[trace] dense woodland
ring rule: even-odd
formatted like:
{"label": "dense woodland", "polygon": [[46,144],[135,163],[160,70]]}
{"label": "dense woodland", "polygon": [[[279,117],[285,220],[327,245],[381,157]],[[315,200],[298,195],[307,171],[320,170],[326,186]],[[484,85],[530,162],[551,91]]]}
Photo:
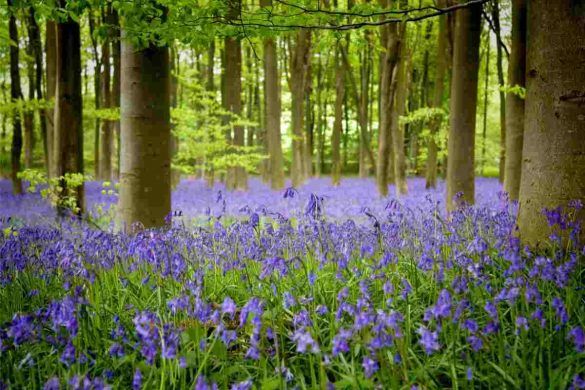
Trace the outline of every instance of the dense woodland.
{"label": "dense woodland", "polygon": [[193,389],[200,390],[347,389],[585,389],[585,0],[6,0],[0,12],[0,389]]}
{"label": "dense woodland", "polygon": [[[159,226],[170,211],[170,189],[182,174],[225,182],[227,189],[246,190],[248,175],[259,175],[275,189],[282,189],[288,176],[295,188],[314,176],[329,175],[335,185],[348,175],[375,178],[380,196],[387,196],[393,182],[398,196],[408,193],[406,177],[425,175],[427,188],[435,188],[438,177],[447,180],[447,207],[459,192],[464,201],[474,203],[474,176],[498,176],[511,200],[521,200],[520,227],[530,239],[538,238],[540,209],[583,198],[585,184],[583,120],[583,47],[583,6],[574,1],[421,0],[337,1],[204,1],[196,5],[189,1],[66,1],[44,2],[9,0],[2,11],[0,76],[2,96],[0,154],[2,172],[12,177],[14,193],[22,193],[21,170],[43,169],[50,178],[81,172],[85,178],[120,182],[120,215],[124,225],[139,221],[147,226]],[[78,212],[83,213],[83,184],[78,182],[70,190],[76,192]]]}

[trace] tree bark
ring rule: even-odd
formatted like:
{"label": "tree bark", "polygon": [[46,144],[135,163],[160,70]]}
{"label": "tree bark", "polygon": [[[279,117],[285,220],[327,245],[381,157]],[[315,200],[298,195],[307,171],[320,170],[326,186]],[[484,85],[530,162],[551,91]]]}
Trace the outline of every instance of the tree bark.
{"label": "tree bark", "polygon": [[401,41],[397,44],[400,48],[398,53],[399,57],[397,61],[395,94],[393,98],[391,117],[391,135],[394,160],[394,173],[396,194],[399,196],[407,194],[408,190],[406,179],[406,161],[404,147],[404,126],[399,123],[399,119],[405,112],[409,81],[408,48],[406,41],[407,35],[407,28],[406,24],[402,24],[399,29],[398,39]]}
{"label": "tree bark", "polygon": [[170,79],[168,47],[159,47],[152,44],[144,48],[135,47],[131,42],[123,38],[121,50],[121,152],[119,214],[122,228],[133,230],[136,222],[147,228],[161,226],[165,224],[165,218],[171,211],[170,123]]}
{"label": "tree bark", "polygon": [[[281,140],[281,126],[280,122],[281,116],[280,75],[278,68],[278,61],[275,38],[268,37],[263,40],[264,54],[264,88],[265,110],[265,122],[268,144],[271,188],[275,190],[283,189],[285,182],[283,160],[283,154]],[[262,0],[261,6],[268,7],[272,5],[272,0]]]}
{"label": "tree bark", "polygon": [[[551,231],[542,212],[543,208],[565,207],[573,200],[585,200],[585,71],[585,18],[585,8],[581,2],[569,0],[548,1],[544,0],[531,0],[528,7],[527,46],[527,70],[525,112],[525,129],[523,147],[523,162],[519,197],[520,203],[518,222],[522,241],[531,244],[547,240]],[[585,208],[580,208],[573,217],[583,226],[585,221]],[[581,228],[579,239],[585,240],[585,229]]]}
{"label": "tree bark", "polygon": [[[103,119],[100,123],[98,173],[98,180],[102,180],[107,181],[112,179],[112,144],[113,142],[111,121]],[[105,39],[102,45],[102,72],[100,80],[101,84],[101,101],[100,108],[106,109],[111,107],[110,70],[110,44],[109,39]]]}
{"label": "tree bark", "polygon": [[[24,124],[24,164],[26,169],[32,168],[33,162],[33,155],[35,143],[34,132],[34,120],[35,116],[33,110],[25,110],[23,114]],[[29,102],[34,100],[35,96],[35,65],[34,61],[35,49],[34,50],[30,21],[30,15],[26,21],[28,32],[28,41],[26,47],[27,62],[26,60],[27,74],[28,94],[27,98]]]}
{"label": "tree bark", "polygon": [[[16,103],[22,99],[22,93],[20,80],[19,63],[18,31],[14,12],[11,8],[13,5],[13,0],[7,0],[7,4],[10,12],[9,21],[9,38],[14,44],[10,45],[10,68],[11,102]],[[22,137],[22,126],[19,112],[15,109],[12,113],[13,129],[11,152],[11,175],[13,191],[14,194],[22,194],[22,186],[21,179],[17,176],[21,169]]]}
{"label": "tree bark", "polygon": [[392,120],[391,116],[394,94],[393,90],[396,84],[398,55],[400,48],[398,36],[398,25],[382,26],[381,39],[381,43],[385,49],[380,71],[380,105],[379,109],[380,113],[378,139],[378,155],[376,169],[376,176],[378,191],[381,197],[387,196],[388,192],[388,188],[389,176],[392,177],[394,172],[393,163],[394,158],[393,153],[391,125]]}
{"label": "tree bark", "polygon": [[500,148],[499,171],[499,181],[503,184],[505,173],[506,145],[506,99],[504,91],[502,89],[505,85],[505,84],[502,60],[503,55],[502,53],[499,5],[499,0],[494,0],[492,7],[492,16],[496,38],[497,68],[498,81],[500,89],[499,88],[500,108]]}
{"label": "tree bark", "polygon": [[[47,20],[46,25],[45,45],[46,57],[46,99],[50,101],[54,99],[56,87],[56,49],[56,25],[54,21]],[[55,106],[54,102],[51,106],[45,110],[45,114],[47,127],[46,133],[47,143],[48,175],[50,179],[55,176],[55,148],[54,141],[55,137],[54,126],[54,118]]]}
{"label": "tree bark", "polygon": [[473,5],[467,8],[455,11],[456,24],[454,34],[453,74],[452,78],[450,112],[451,116],[450,123],[448,145],[447,182],[447,209],[451,211],[454,207],[454,196],[461,194],[461,200],[474,204],[474,188],[475,129],[476,119],[479,59],[479,47],[481,31],[481,5]]}
{"label": "tree bark", "polygon": [[[518,200],[520,184],[522,161],[522,152],[524,132],[524,112],[525,104],[524,99],[516,94],[508,92],[506,98],[506,153],[504,183],[504,189],[508,194],[510,200]],[[526,0],[512,0],[512,28],[511,51],[508,73],[508,84],[512,87],[518,86],[525,89],[526,82]]]}
{"label": "tree bark", "polygon": [[296,32],[296,41],[290,57],[291,65],[290,63],[291,76],[290,83],[292,99],[291,106],[292,148],[292,161],[291,174],[292,184],[295,188],[299,186],[304,182],[303,169],[304,117],[304,100],[308,74],[308,70],[310,59],[310,44],[311,32],[305,29],[302,29]]}
{"label": "tree bark", "polygon": [[[57,178],[69,173],[78,173],[83,174],[82,96],[81,63],[81,41],[79,24],[69,17],[64,21],[57,23],[57,63],[55,121],[56,173]],[[67,195],[75,197],[75,212],[82,215],[84,208],[84,188],[83,184],[74,188],[68,188],[62,180],[63,195]],[[62,0],[62,6],[65,6],[64,0]]]}
{"label": "tree bark", "polygon": [[337,187],[340,183],[341,173],[341,168],[342,164],[340,151],[341,137],[343,130],[342,119],[343,121],[343,106],[345,98],[345,82],[344,78],[345,74],[345,66],[341,59],[341,47],[342,43],[338,40],[335,56],[335,76],[336,98],[334,106],[334,121],[331,140],[332,156],[332,169],[331,167],[332,184]]}
{"label": "tree bark", "polygon": [[[116,10],[113,8],[111,15],[113,28],[111,32],[112,58],[113,71],[112,73],[111,106],[119,108],[120,106],[120,96],[121,92],[120,88],[121,82],[121,51],[120,28],[119,16]],[[116,120],[111,125],[111,129],[116,147],[116,164],[113,170],[113,179],[118,180],[120,172],[120,134],[120,121]]]}
{"label": "tree bark", "polygon": [[[448,52],[447,17],[443,15],[438,17],[439,29],[438,28],[437,58],[435,74],[432,107],[440,108],[442,105],[445,83],[445,75],[448,65]],[[430,124],[430,136],[428,146],[428,155],[426,171],[426,188],[436,188],[437,176],[437,156],[438,150],[436,140],[442,121],[439,117]],[[439,0],[438,7],[445,7],[445,0]]]}

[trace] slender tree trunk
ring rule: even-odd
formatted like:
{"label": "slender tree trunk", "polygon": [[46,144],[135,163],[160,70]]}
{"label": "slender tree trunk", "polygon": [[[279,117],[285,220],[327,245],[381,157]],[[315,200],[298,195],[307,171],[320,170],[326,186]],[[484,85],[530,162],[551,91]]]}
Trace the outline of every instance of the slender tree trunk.
{"label": "slender tree trunk", "polygon": [[332,169],[331,173],[332,179],[332,184],[337,187],[340,183],[342,162],[341,161],[340,147],[343,128],[342,122],[343,118],[343,106],[345,98],[345,66],[341,59],[341,47],[342,43],[338,40],[335,58],[335,75],[336,97],[334,108],[334,120],[331,143],[332,153]]}
{"label": "slender tree trunk", "polygon": [[[94,32],[96,28],[95,20],[91,12],[88,17],[90,36],[94,61],[94,105],[96,110],[101,108],[101,63],[96,37],[95,39]],[[100,124],[99,118],[95,118],[95,128],[93,144],[94,156],[94,175],[97,179],[100,177],[99,168],[99,146]]]}
{"label": "slender tree trunk", "polygon": [[[206,91],[215,97],[214,66],[215,68],[215,39],[213,38],[208,48],[207,68],[206,77],[207,75],[206,86]],[[209,188],[213,188],[215,181],[215,175],[213,167],[211,163],[206,162],[205,169],[205,177],[206,183]]]}
{"label": "slender tree trunk", "polygon": [[137,48],[130,41],[123,39],[121,50],[121,158],[119,212],[122,228],[133,229],[133,224],[140,223],[146,228],[162,226],[171,209],[170,127],[170,79],[168,47],[158,47],[151,44],[145,48]]}
{"label": "slender tree trunk", "polygon": [[[527,48],[527,70],[525,112],[525,128],[523,148],[523,162],[520,189],[519,227],[521,239],[528,244],[548,240],[550,229],[542,212],[543,208],[565,207],[573,200],[583,201],[585,197],[585,137],[583,131],[585,127],[585,74],[583,70],[585,62],[585,8],[581,2],[569,0],[548,1],[542,0],[531,0],[528,7]],[[574,211],[574,219],[583,227],[585,222],[585,207]],[[585,229],[581,228],[579,236],[581,243],[585,242]]]}
{"label": "slender tree trunk", "polygon": [[[34,78],[35,82],[34,86],[37,100],[43,99],[43,93],[42,89],[43,85],[43,56],[42,45],[39,26],[38,25],[36,19],[34,7],[29,7],[28,23],[30,44],[32,48],[34,58],[35,70],[35,74]],[[47,128],[45,114],[45,110],[39,110],[39,124],[42,142],[43,142],[43,150],[45,166],[48,173],[49,162],[47,138]]]}
{"label": "slender tree trunk", "polygon": [[487,46],[486,50],[484,86],[484,93],[483,116],[482,143],[480,168],[480,172],[483,176],[485,166],[486,158],[487,124],[487,117],[489,102],[489,90],[490,50],[491,46],[490,41],[490,34],[488,29],[486,32],[486,42]]}
{"label": "slender tree trunk", "polygon": [[[23,113],[24,125],[24,160],[25,168],[28,169],[32,168],[33,162],[33,155],[35,143],[34,134],[34,110],[27,110]],[[34,58],[35,50],[33,45],[33,41],[31,33],[30,16],[27,20],[28,36],[28,40],[26,48],[27,59],[26,64],[27,65],[28,93],[27,99],[30,101],[34,100],[35,96],[35,69]]]}
{"label": "slender tree trunk", "polygon": [[[15,14],[15,10],[11,9],[13,5],[13,0],[7,0],[10,14],[9,19],[9,39],[17,44],[10,46],[10,67],[11,101],[13,104],[22,99],[22,95],[19,68],[19,60],[18,33]],[[22,128],[19,110],[12,111],[13,130],[11,152],[11,166],[12,170],[11,175],[13,190],[13,194],[22,194],[22,186],[21,179],[17,176],[21,169],[22,137]]]}
{"label": "slender tree trunk", "polygon": [[[113,28],[111,32],[112,61],[113,69],[112,75],[111,104],[112,107],[120,107],[120,96],[121,92],[120,88],[121,82],[121,52],[120,29],[119,15],[115,9],[113,9],[111,15]],[[111,125],[111,129],[116,147],[116,164],[112,173],[113,179],[118,180],[120,173],[120,154],[121,146],[120,121],[116,120]]]}
{"label": "slender tree trunk", "polygon": [[[445,75],[448,65],[448,51],[447,20],[447,16],[439,16],[438,19],[439,24],[437,50],[437,63],[435,73],[432,107],[440,108],[442,105],[445,83]],[[437,174],[437,157],[438,149],[436,139],[438,133],[441,126],[441,119],[437,118],[430,125],[430,134],[428,146],[428,155],[426,171],[426,188],[436,188]],[[439,0],[438,7],[444,7],[446,3],[444,0]]]}
{"label": "slender tree trunk", "polygon": [[[54,21],[47,20],[46,25],[45,45],[46,57],[46,97],[49,101],[54,99],[56,86],[56,26]],[[54,117],[55,107],[54,102],[51,106],[45,110],[45,114],[47,127],[46,133],[47,143],[48,175],[50,179],[55,176],[55,148],[54,141],[55,137],[54,126]]]}
{"label": "slender tree trunk", "polygon": [[304,136],[303,132],[304,126],[304,100],[307,81],[310,58],[310,44],[311,32],[305,29],[302,29],[296,32],[296,40],[295,45],[292,51],[290,61],[291,77],[290,82],[292,99],[291,108],[292,144],[292,163],[291,172],[292,186],[297,187],[304,183],[305,178],[303,175],[303,152]]}
{"label": "slender tree trunk", "polygon": [[[108,120],[101,120],[100,127],[99,143],[98,180],[111,180],[112,176],[112,139],[111,122]],[[100,80],[101,84],[101,103],[100,107],[106,109],[111,107],[110,71],[110,46],[109,39],[105,39],[102,45],[102,72]]]}
{"label": "slender tree trunk", "polygon": [[[504,181],[504,189],[508,193],[511,200],[518,200],[520,184],[522,160],[522,152],[524,132],[524,110],[525,104],[524,99],[514,93],[509,92],[506,97],[506,153]],[[526,7],[527,0],[512,0],[512,30],[511,53],[508,71],[509,85],[513,87],[519,86],[525,89],[526,79]]]}
{"label": "slender tree trunk", "polygon": [[456,22],[454,36],[453,74],[452,78],[450,111],[451,115],[448,144],[447,191],[447,210],[453,209],[455,195],[461,194],[462,200],[472,204],[474,200],[474,167],[475,133],[479,58],[479,49],[481,30],[481,5],[473,5],[467,8],[455,11]]}
{"label": "slender tree trunk", "polygon": [[499,0],[494,0],[492,8],[492,17],[494,24],[496,38],[497,60],[497,67],[498,81],[500,89],[499,91],[500,107],[500,148],[499,171],[499,180],[502,184],[504,182],[505,170],[506,146],[506,99],[504,91],[502,89],[505,85],[503,66],[502,60],[503,60],[501,41],[499,7]]}
{"label": "slender tree trunk", "polygon": [[406,162],[404,146],[404,126],[399,123],[399,119],[405,112],[410,73],[408,63],[408,48],[406,40],[407,36],[407,27],[405,23],[400,26],[399,38],[400,42],[398,44],[400,47],[397,69],[395,94],[393,99],[391,123],[391,131],[392,145],[394,157],[394,172],[396,193],[398,196],[407,194],[408,190],[406,179]]}
{"label": "slender tree trunk", "polygon": [[[264,89],[265,111],[265,121],[268,144],[271,188],[275,190],[283,189],[285,182],[283,160],[283,154],[281,140],[281,127],[280,123],[281,113],[280,80],[280,75],[278,67],[278,61],[275,38],[268,37],[263,40],[264,54]],[[263,0],[261,5],[268,7],[272,4],[272,0]]]}
{"label": "slender tree trunk", "polygon": [[[56,171],[56,176],[60,177],[70,173],[78,173],[83,174],[83,145],[82,112],[81,48],[80,26],[73,19],[69,18],[57,24],[57,63],[55,123]],[[67,188],[63,180],[61,187],[64,188],[64,194],[75,197],[75,212],[82,215],[84,208],[84,188],[83,184],[75,188]],[[64,8],[64,0],[61,0]]]}

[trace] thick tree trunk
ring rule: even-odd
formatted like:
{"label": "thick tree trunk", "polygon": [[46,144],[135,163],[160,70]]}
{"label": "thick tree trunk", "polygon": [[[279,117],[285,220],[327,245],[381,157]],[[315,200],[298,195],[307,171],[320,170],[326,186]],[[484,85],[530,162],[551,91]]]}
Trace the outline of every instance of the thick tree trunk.
{"label": "thick tree trunk", "polygon": [[[264,88],[265,110],[265,125],[268,143],[270,175],[271,188],[275,190],[283,189],[285,182],[283,160],[283,154],[281,140],[281,128],[280,124],[281,112],[280,83],[280,74],[278,70],[278,63],[276,45],[275,39],[271,37],[264,39]],[[271,6],[271,0],[264,0],[261,6]]]}
{"label": "thick tree trunk", "polygon": [[396,193],[398,196],[405,195],[408,191],[406,179],[406,161],[404,147],[404,126],[399,123],[399,119],[405,112],[409,80],[408,51],[408,47],[406,42],[407,26],[404,24],[399,27],[399,55],[397,69],[395,94],[393,100],[391,119],[391,135],[394,160],[394,172]]}
{"label": "thick tree trunk", "polygon": [[[79,24],[70,18],[57,24],[57,64],[55,120],[56,175],[60,177],[70,173],[83,173],[82,97],[81,62],[81,47],[80,28]],[[73,196],[75,200],[74,212],[82,215],[84,207],[84,188],[83,184],[75,188],[67,188],[63,180],[64,195]]]}
{"label": "thick tree trunk", "polygon": [[[9,39],[17,44],[10,46],[10,68],[11,102],[15,103],[22,98],[19,68],[19,59],[18,34],[16,18],[11,8],[13,5],[13,0],[7,0],[10,14],[9,19]],[[13,194],[22,194],[22,186],[21,179],[17,176],[21,169],[22,137],[22,127],[20,115],[17,109],[12,112],[13,130],[11,152],[11,175],[13,190]]]}
{"label": "thick tree trunk", "polygon": [[[88,20],[93,57],[94,57],[94,106],[96,110],[101,108],[101,61],[98,50],[97,40],[94,33],[96,28],[95,20],[91,12],[88,16]],[[93,147],[94,155],[94,176],[99,179],[99,146],[100,124],[99,118],[95,118],[94,123],[95,130],[94,131]]]}
{"label": "thick tree trunk", "polygon": [[[435,73],[432,107],[439,108],[442,106],[445,82],[445,75],[448,65],[448,55],[447,16],[439,16],[438,19],[439,24],[437,50],[437,62]],[[441,119],[436,119],[430,125],[430,134],[428,146],[428,156],[426,170],[426,188],[436,188],[437,174],[437,156],[438,150],[436,140],[441,124]],[[437,3],[440,8],[445,6],[445,0],[441,0]]]}
{"label": "thick tree trunk", "polygon": [[[46,58],[46,99],[51,100],[55,98],[56,82],[56,64],[57,60],[56,47],[56,23],[47,19],[46,26],[45,44]],[[46,134],[47,142],[48,176],[51,178],[55,176],[55,148],[54,141],[55,137],[54,126],[54,118],[55,106],[54,102],[51,106],[45,110],[45,114],[47,127]]]}
{"label": "thick tree trunk", "polygon": [[450,114],[451,112],[448,147],[447,188],[446,201],[448,210],[454,209],[454,196],[461,193],[462,200],[474,204],[474,163],[476,111],[477,101],[479,57],[479,47],[481,31],[481,5],[473,5],[467,8],[455,11],[456,22],[454,36],[453,72],[451,90]]}
{"label": "thick tree trunk", "polygon": [[344,78],[345,74],[345,68],[344,64],[341,60],[341,42],[338,41],[335,57],[335,77],[336,97],[334,107],[334,121],[331,140],[332,156],[332,167],[331,169],[332,183],[335,187],[340,184],[341,170],[342,163],[340,150],[341,142],[341,137],[343,130],[342,119],[343,121],[343,106],[345,98],[345,82]]}
{"label": "thick tree trunk", "polygon": [[499,1],[495,0],[493,3],[492,12],[492,17],[494,24],[496,38],[497,60],[497,67],[498,81],[500,89],[499,91],[500,105],[500,148],[499,171],[499,181],[503,184],[505,173],[506,145],[506,99],[504,91],[502,89],[505,85],[503,66],[503,58],[501,41],[500,24]]}
{"label": "thick tree trunk", "polygon": [[[110,181],[112,177],[112,144],[113,142],[111,121],[105,120],[101,120],[100,127],[99,143],[98,180]],[[101,84],[101,102],[100,107],[106,109],[111,107],[110,70],[110,49],[109,38],[102,43],[102,72],[100,80]]]}
{"label": "thick tree trunk", "polygon": [[[514,93],[509,92],[506,97],[506,153],[504,183],[504,188],[511,200],[518,200],[519,194],[522,163],[522,154],[524,131],[524,110],[525,104],[524,99]],[[512,0],[512,29],[511,52],[508,73],[508,84],[513,87],[518,86],[524,88],[526,83],[526,6],[527,0]]]}
{"label": "thick tree trunk", "polygon": [[[214,68],[215,66],[215,39],[212,39],[208,48],[207,58],[206,85],[206,90],[211,96],[215,96]],[[206,162],[205,167],[205,179],[206,183],[209,188],[213,188],[215,181],[215,173],[213,167],[210,163]],[[222,95],[223,97],[223,90]]]}
{"label": "thick tree trunk", "polygon": [[[519,227],[521,239],[528,244],[547,240],[551,231],[542,212],[543,208],[565,207],[573,200],[583,201],[585,197],[585,72],[581,71],[585,68],[585,9],[582,2],[569,0],[548,1],[544,0],[531,0],[528,7],[526,95],[525,110],[525,128],[523,148],[523,162],[520,189]],[[573,216],[584,227],[585,219],[585,208],[581,207]],[[585,228],[580,230],[580,239],[585,241]]]}
{"label": "thick tree trunk", "polygon": [[481,175],[483,175],[485,166],[486,159],[487,129],[487,121],[489,101],[489,87],[490,55],[490,51],[491,47],[489,30],[487,30],[486,35],[486,49],[485,64],[484,87],[484,97],[483,106],[482,141],[480,167],[479,171]]}
{"label": "thick tree trunk", "polygon": [[305,91],[307,83],[308,71],[310,59],[310,42],[311,32],[305,29],[301,29],[296,34],[296,42],[291,54],[290,64],[291,74],[290,82],[292,99],[291,106],[292,148],[292,159],[291,176],[292,184],[295,188],[299,186],[304,182],[303,169],[304,120],[304,103]]}
{"label": "thick tree trunk", "polygon": [[121,50],[121,151],[119,211],[121,227],[134,230],[133,224],[138,223],[147,228],[161,226],[165,224],[165,218],[171,211],[170,123],[170,86],[169,53],[168,48],[151,45],[145,48],[138,48],[123,38]]}

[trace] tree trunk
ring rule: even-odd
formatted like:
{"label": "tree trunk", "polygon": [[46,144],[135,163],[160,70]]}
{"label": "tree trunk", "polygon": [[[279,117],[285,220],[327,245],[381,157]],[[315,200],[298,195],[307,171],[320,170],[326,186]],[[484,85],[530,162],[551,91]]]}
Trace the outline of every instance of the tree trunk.
{"label": "tree trunk", "polygon": [[[91,12],[88,17],[90,36],[94,61],[94,106],[96,110],[101,108],[101,62],[98,50],[97,41],[94,35],[94,32],[96,28],[95,20]],[[94,175],[96,178],[100,178],[99,169],[99,149],[100,122],[99,118],[95,118],[94,126],[95,126],[93,145],[94,155]]]}
{"label": "tree trunk", "polygon": [[381,43],[385,49],[384,57],[381,64],[380,75],[380,105],[379,109],[380,113],[378,139],[378,155],[376,169],[376,176],[378,191],[381,197],[387,196],[388,192],[388,188],[389,176],[393,176],[394,171],[393,164],[393,147],[391,129],[391,124],[392,120],[391,115],[394,95],[393,84],[396,85],[397,67],[398,55],[400,48],[398,36],[398,25],[382,26],[381,39]]}
{"label": "tree trunk", "polygon": [[[15,14],[13,9],[10,8],[13,6],[13,0],[7,0],[10,14],[9,19],[9,39],[17,44],[10,46],[10,66],[11,102],[14,103],[22,99],[22,95],[19,68],[19,60],[18,33]],[[21,169],[22,137],[22,126],[19,112],[15,109],[12,113],[13,126],[13,130],[11,150],[11,175],[13,190],[13,194],[22,194],[22,186],[21,179],[17,176]]]}
{"label": "tree trunk", "polygon": [[307,81],[310,58],[310,42],[311,32],[305,29],[302,29],[296,32],[296,42],[291,54],[290,63],[291,75],[290,84],[292,97],[291,108],[292,146],[292,158],[291,177],[293,186],[298,187],[304,182],[305,178],[303,175],[303,152],[304,136],[303,132],[304,126],[304,100]]}
{"label": "tree trunk", "polygon": [[[275,190],[283,189],[285,182],[283,160],[283,154],[281,140],[281,128],[280,124],[281,112],[280,83],[280,74],[278,68],[278,61],[275,38],[269,37],[264,39],[263,43],[264,51],[264,88],[265,110],[265,124],[268,142],[269,158],[271,188]],[[272,4],[272,0],[263,0],[261,5],[268,7]]]}
{"label": "tree trunk", "polygon": [[499,87],[500,109],[500,148],[499,171],[499,180],[502,184],[504,182],[505,170],[506,146],[506,99],[504,91],[502,89],[505,85],[502,58],[502,51],[500,27],[499,4],[498,0],[494,0],[492,8],[492,16],[496,38],[497,60],[497,70]]}
{"label": "tree trunk", "polygon": [[490,50],[491,46],[489,29],[486,32],[486,41],[487,49],[486,47],[485,67],[484,88],[483,117],[482,140],[481,158],[479,174],[483,175],[485,166],[486,155],[487,127],[487,121],[489,101],[489,91]]}
{"label": "tree trunk", "polygon": [[[51,100],[55,98],[56,82],[56,63],[57,59],[56,48],[56,23],[47,19],[46,26],[45,44],[46,58],[46,99]],[[49,179],[55,176],[55,145],[54,141],[55,137],[54,126],[54,117],[55,107],[54,102],[52,106],[46,109],[45,114],[47,126],[47,136],[48,172]]]}
{"label": "tree trunk", "polygon": [[[443,15],[438,17],[439,28],[438,32],[437,55],[437,63],[435,73],[432,107],[440,108],[442,105],[445,83],[445,74],[447,70],[449,60],[448,53],[447,17]],[[441,119],[439,118],[434,120],[430,125],[430,134],[428,146],[428,156],[426,170],[426,188],[436,188],[437,174],[437,156],[438,150],[436,140],[437,135],[441,126]],[[445,0],[439,0],[438,7],[445,7]]]}
{"label": "tree trunk", "polygon": [[[523,148],[523,162],[520,189],[519,227],[521,239],[528,244],[547,240],[551,231],[542,212],[543,208],[565,207],[573,200],[585,200],[585,116],[584,112],[585,100],[585,43],[585,8],[581,2],[569,0],[548,1],[544,0],[531,0],[528,9],[526,94],[525,109],[525,128]],[[584,227],[585,217],[585,208],[581,207],[573,216]],[[579,238],[585,241],[585,229],[581,229]]]}
{"label": "tree trunk", "polygon": [[[508,92],[506,98],[506,153],[504,183],[504,189],[508,193],[510,200],[518,200],[520,184],[522,161],[522,152],[524,132],[524,110],[525,104],[524,99],[514,93]],[[512,0],[512,28],[511,51],[508,73],[508,84],[512,87],[518,86],[524,88],[526,83],[526,0]]]}
{"label": "tree trunk", "polygon": [[[35,88],[36,98],[39,100],[43,99],[43,56],[42,45],[39,26],[37,25],[34,7],[29,7],[29,20],[28,24],[29,30],[29,37],[33,51],[35,67]],[[47,127],[45,114],[45,110],[39,110],[39,121],[41,137],[43,144],[43,150],[45,166],[48,173],[49,161],[49,154],[47,134]]]}
{"label": "tree trunk", "polygon": [[[213,38],[208,48],[207,68],[206,77],[207,75],[206,86],[206,91],[212,95],[210,96],[215,96],[214,70],[215,64],[215,38]],[[206,162],[205,169],[205,179],[206,183],[209,188],[213,188],[215,181],[215,175],[213,167],[211,164]],[[223,96],[223,90],[221,95]]]}
{"label": "tree trunk", "polygon": [[450,111],[451,115],[448,144],[447,191],[447,209],[452,210],[454,206],[454,196],[461,194],[462,200],[474,204],[474,163],[475,135],[479,58],[479,49],[481,30],[481,5],[473,5],[467,8],[455,11],[456,22],[454,36],[453,73],[452,79]]}
{"label": "tree trunk", "polygon": [[[34,110],[26,110],[23,114],[24,124],[24,160],[25,168],[28,169],[32,168],[33,162],[33,154],[35,141],[34,136]],[[29,101],[33,101],[35,97],[35,68],[34,59],[35,51],[31,34],[30,15],[27,19],[28,37],[28,42],[26,48],[27,62],[26,60],[28,85],[28,94],[27,98]]]}
{"label": "tree trunk", "polygon": [[121,50],[121,158],[119,208],[120,221],[123,228],[134,230],[133,224],[138,223],[147,228],[161,226],[165,224],[165,218],[171,211],[170,123],[170,85],[169,52],[167,47],[158,47],[151,44],[145,48],[137,48],[130,41],[123,39]]}
{"label": "tree trunk", "polygon": [[338,186],[340,182],[342,161],[341,160],[340,147],[343,128],[342,122],[343,118],[343,106],[345,98],[345,82],[344,78],[345,74],[345,68],[344,64],[341,60],[341,47],[342,43],[338,40],[335,56],[335,76],[336,98],[334,108],[334,121],[331,140],[332,156],[332,166],[331,170],[332,182],[333,186]]}
{"label": "tree trunk", "polygon": [[408,48],[406,40],[407,36],[407,28],[406,24],[401,24],[398,39],[401,41],[397,44],[400,46],[398,62],[396,72],[396,86],[393,99],[391,118],[391,135],[394,160],[394,173],[396,193],[399,196],[407,194],[408,190],[406,178],[406,161],[404,147],[404,126],[399,123],[400,116],[404,115],[405,111],[410,73],[408,63]]}
{"label": "tree trunk", "polygon": [[[115,9],[113,9],[111,15],[113,28],[111,32],[112,42],[111,40],[112,50],[112,63],[113,67],[111,97],[111,106],[120,108],[120,102],[121,66],[121,51],[119,15]],[[113,169],[113,179],[118,180],[120,172],[120,134],[120,121],[116,120],[111,125],[111,129],[116,147],[116,162],[115,169]]]}
{"label": "tree trunk", "polygon": [[[82,91],[81,68],[81,49],[80,26],[73,19],[69,18],[57,24],[57,63],[55,121],[56,173],[57,178],[69,173],[78,173],[83,174],[83,144],[82,121]],[[84,207],[84,188],[83,184],[74,188],[66,188],[65,181],[62,181],[63,195],[73,196],[75,200],[74,212],[82,215]],[[64,0],[62,0],[62,6],[65,6]]]}
{"label": "tree trunk", "polygon": [[[112,177],[112,167],[111,163],[112,151],[112,130],[111,121],[105,120],[101,120],[100,127],[99,143],[98,180],[110,181]],[[110,71],[110,48],[109,39],[105,39],[102,45],[102,72],[100,80],[101,84],[101,101],[100,108],[106,109],[111,107]]]}

